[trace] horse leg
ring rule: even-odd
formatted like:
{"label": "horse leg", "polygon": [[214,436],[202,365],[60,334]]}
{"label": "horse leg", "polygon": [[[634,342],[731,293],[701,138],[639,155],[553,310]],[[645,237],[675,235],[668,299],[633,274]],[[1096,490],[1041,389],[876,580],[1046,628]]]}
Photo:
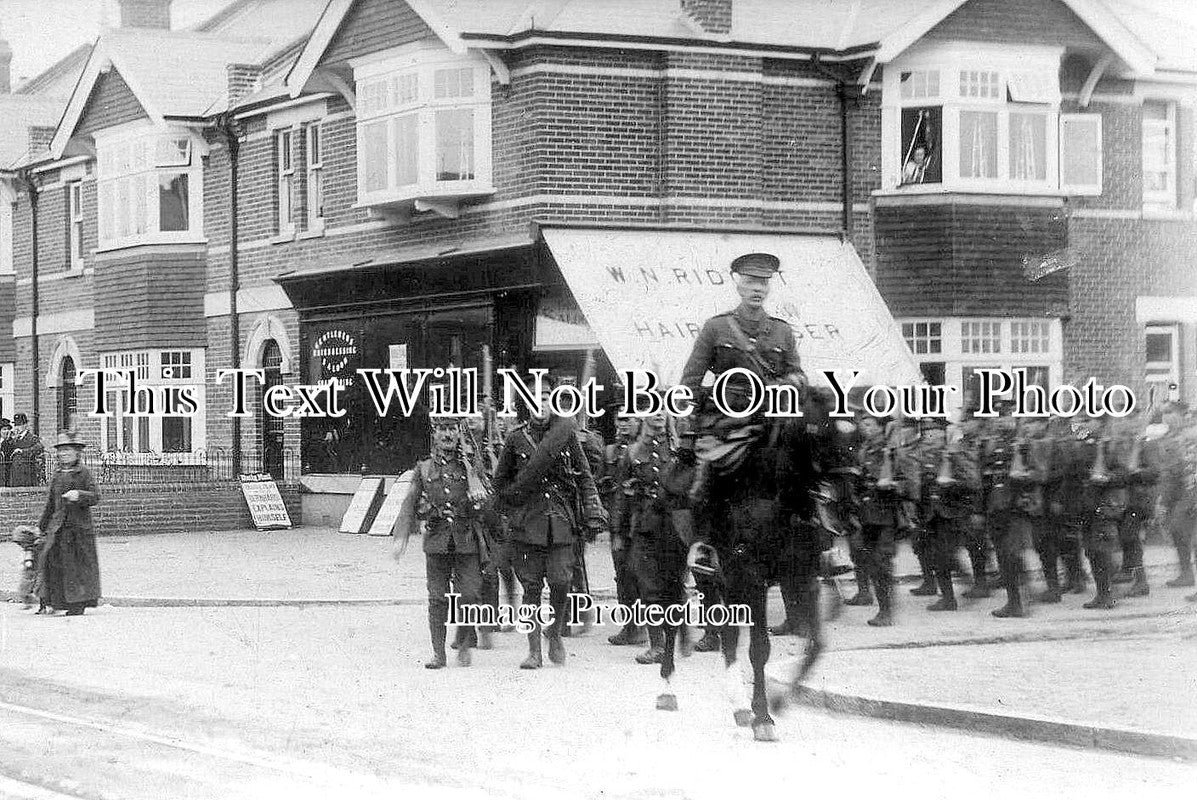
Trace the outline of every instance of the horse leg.
{"label": "horse leg", "polygon": [[729,624],[722,629],[721,646],[725,664],[725,689],[733,708],[733,717],[737,726],[748,727],[753,722],[749,699],[737,661],[737,653],[740,630],[738,626]]}
{"label": "horse leg", "polygon": [[675,659],[677,628],[668,624],[663,625],[664,633],[664,653],[660,668],[660,676],[662,680],[661,690],[656,699],[656,709],[666,711],[674,711],[678,710],[677,698],[671,687],[671,678],[675,670]]}
{"label": "horse leg", "polygon": [[753,677],[752,708],[753,716],[752,727],[755,741],[773,742],[777,740],[774,721],[769,714],[766,687],[765,669],[771,650],[766,618],[767,585],[763,584],[751,592],[750,606],[752,621],[750,629],[749,655]]}

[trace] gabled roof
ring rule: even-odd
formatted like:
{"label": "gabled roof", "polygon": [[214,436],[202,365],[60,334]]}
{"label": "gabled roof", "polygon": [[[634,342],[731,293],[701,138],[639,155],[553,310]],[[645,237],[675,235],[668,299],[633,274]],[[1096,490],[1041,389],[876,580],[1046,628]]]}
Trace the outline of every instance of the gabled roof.
{"label": "gabled roof", "polygon": [[112,68],[118,71],[152,121],[161,125],[166,118],[185,119],[201,118],[227,91],[227,65],[231,63],[256,63],[272,45],[267,39],[234,39],[191,32],[119,29],[107,32],[98,40],[68,104],[51,146],[51,157],[61,157],[85,110],[97,81],[106,69]]}
{"label": "gabled roof", "polygon": [[13,93],[22,95],[51,95],[59,97],[67,97],[85,67],[92,45],[86,44],[79,46],[41,73],[23,82]]}
{"label": "gabled roof", "polygon": [[[969,0],[734,0],[731,34],[719,36],[705,32],[682,12],[678,0],[390,0],[406,3],[450,49],[460,53],[466,44],[485,48],[534,35],[633,37],[695,43],[721,43],[849,55],[870,55],[883,64],[901,54]],[[1191,34],[1123,0],[1060,0],[1101,38],[1135,75],[1150,75],[1157,67],[1197,71],[1197,58]],[[356,0],[330,0],[312,34],[286,80],[292,97],[300,95]]]}
{"label": "gabled roof", "polygon": [[[1087,25],[1136,75],[1150,75],[1156,67],[1159,56],[1132,32],[1123,19],[1101,0],[1059,0]],[[932,0],[905,22],[882,36],[875,58],[880,63],[887,63],[903,53],[952,13],[970,0]]]}

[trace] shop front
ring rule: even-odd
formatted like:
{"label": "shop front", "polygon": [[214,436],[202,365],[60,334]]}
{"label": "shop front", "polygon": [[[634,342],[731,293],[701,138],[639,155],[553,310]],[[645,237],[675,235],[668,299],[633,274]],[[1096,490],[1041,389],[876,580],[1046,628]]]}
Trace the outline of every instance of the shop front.
{"label": "shop front", "polygon": [[[278,277],[300,314],[304,383],[336,381],[343,385],[345,417],[304,420],[302,460],[305,474],[400,474],[429,452],[426,396],[409,417],[394,411],[380,418],[357,370],[449,367],[482,368],[488,355],[493,367],[548,368],[564,381],[582,380],[590,355],[598,381],[612,388],[624,370],[650,370],[663,386],[676,382],[704,319],[734,307],[738,300],[727,266],[733,258],[746,252],[771,251],[782,259],[783,273],[776,281],[767,308],[793,325],[805,367],[817,381],[823,369],[861,370],[861,383],[917,383],[920,375],[901,334],[851,246],[832,236],[762,233],[712,233],[669,230],[543,226],[521,237],[463,242],[451,249],[417,248],[376,253],[349,264],[317,265]],[[597,421],[600,431],[611,426],[610,418]]]}

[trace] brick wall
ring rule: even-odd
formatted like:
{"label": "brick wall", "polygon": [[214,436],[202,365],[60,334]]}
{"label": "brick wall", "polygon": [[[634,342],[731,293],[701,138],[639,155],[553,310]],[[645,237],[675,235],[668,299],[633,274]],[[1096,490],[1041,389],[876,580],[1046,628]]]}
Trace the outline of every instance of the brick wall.
{"label": "brick wall", "polygon": [[[101,501],[91,510],[97,536],[129,535],[158,533],[223,531],[253,528],[252,518],[237,483],[212,483],[208,484],[178,484],[154,486],[100,486]],[[0,517],[10,524],[37,524],[46,501],[45,486],[26,489],[0,488]],[[294,526],[302,525],[299,485],[281,483],[279,489]]]}

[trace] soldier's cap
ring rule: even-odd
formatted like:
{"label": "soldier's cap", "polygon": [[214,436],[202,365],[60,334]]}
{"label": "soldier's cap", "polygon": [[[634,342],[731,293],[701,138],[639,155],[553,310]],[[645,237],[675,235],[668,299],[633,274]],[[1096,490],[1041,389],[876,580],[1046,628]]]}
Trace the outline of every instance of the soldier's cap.
{"label": "soldier's cap", "polygon": [[993,404],[994,410],[1001,414],[1006,414],[1013,413],[1016,407],[1016,403],[1014,399],[1010,398],[996,398]]}
{"label": "soldier's cap", "polygon": [[749,253],[735,258],[731,263],[729,271],[751,277],[770,278],[776,273],[780,271],[780,260],[777,256],[766,253]]}
{"label": "soldier's cap", "polygon": [[86,443],[81,440],[77,432],[72,430],[66,430],[59,433],[56,442],[54,446],[56,449],[66,447],[73,447],[81,450],[86,447]]}
{"label": "soldier's cap", "polygon": [[442,415],[430,415],[430,424],[434,427],[458,427],[464,419],[460,417]]}
{"label": "soldier's cap", "polygon": [[919,419],[919,424],[924,430],[941,429],[947,429],[950,425],[950,420],[945,417],[924,417]]}
{"label": "soldier's cap", "polygon": [[5,430],[13,428],[11,421],[6,418],[0,417],[0,430]]}

